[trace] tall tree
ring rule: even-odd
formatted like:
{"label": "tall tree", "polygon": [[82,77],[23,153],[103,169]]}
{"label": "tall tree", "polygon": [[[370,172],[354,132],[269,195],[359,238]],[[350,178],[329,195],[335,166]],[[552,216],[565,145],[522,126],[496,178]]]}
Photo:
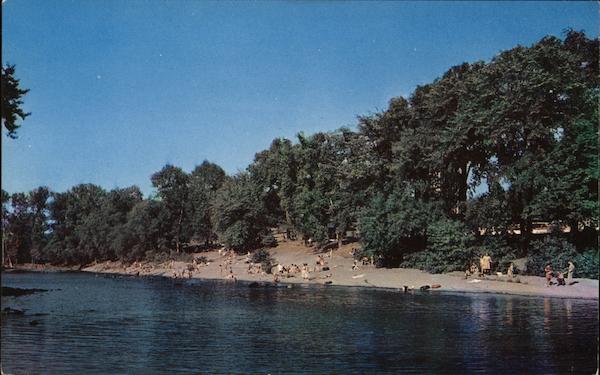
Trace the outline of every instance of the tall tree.
{"label": "tall tree", "polygon": [[145,200],[136,204],[127,215],[127,221],[115,235],[114,240],[114,248],[117,257],[125,261],[131,261],[140,260],[151,254],[169,252],[171,245],[171,239],[169,234],[172,230],[171,215],[164,202],[152,200]]}
{"label": "tall tree", "polygon": [[49,228],[48,223],[48,201],[50,197],[50,190],[46,187],[40,187],[30,192],[28,196],[28,202],[31,215],[31,225],[30,254],[32,262],[41,259],[43,256],[43,249],[46,245],[48,240],[47,232]]}
{"label": "tall tree", "polygon": [[86,253],[90,260],[98,261],[107,260],[113,260],[117,258],[118,246],[116,239],[127,222],[127,215],[133,208],[137,204],[142,201],[142,194],[137,185],[122,189],[114,189],[108,192],[105,196],[101,197],[101,204],[98,209],[93,211],[83,219],[77,230],[80,240],[80,244],[79,251]]}
{"label": "tall tree", "polygon": [[51,237],[49,243],[44,249],[44,256],[55,263],[76,264],[86,264],[98,257],[98,250],[93,241],[89,241],[87,222],[99,212],[104,202],[105,190],[94,184],[80,184],[63,193],[54,193],[49,204]]}
{"label": "tall tree", "polygon": [[216,164],[209,162],[205,160],[203,163],[195,168],[190,175],[189,194],[189,209],[193,234],[197,239],[203,240],[207,246],[214,238],[215,234],[214,225],[211,218],[213,216],[212,203],[216,195],[217,190],[223,185],[227,178],[226,174],[222,168]]}
{"label": "tall tree", "polygon": [[214,200],[213,222],[220,239],[226,246],[239,252],[255,249],[261,245],[262,238],[268,233],[269,223],[265,206],[261,194],[261,187],[255,184],[247,173],[242,173],[225,182],[223,186],[219,189]]}
{"label": "tall tree", "polygon": [[548,214],[543,206],[550,204],[544,199],[540,199],[546,189],[558,183],[543,170],[561,163],[549,157],[556,149],[564,134],[569,134],[585,109],[587,86],[597,86],[597,77],[591,81],[587,66],[582,60],[588,59],[572,52],[585,48],[580,47],[584,41],[580,38],[573,42],[574,36],[570,34],[566,39],[571,41],[568,46],[556,37],[547,37],[529,48],[519,47],[501,53],[469,80],[465,94],[467,103],[462,110],[460,119],[476,131],[475,136],[484,140],[490,165],[495,165],[498,176],[492,176],[494,180],[504,180],[509,186],[513,219],[520,225],[523,250],[527,248],[530,240],[533,220],[547,218]]}
{"label": "tall tree", "polygon": [[159,171],[152,175],[151,180],[154,187],[158,190],[158,194],[170,214],[170,218],[172,225],[171,233],[176,251],[180,253],[182,242],[187,242],[191,234],[189,219],[185,208],[188,207],[189,191],[189,175],[184,172],[181,168],[170,165],[166,165]]}

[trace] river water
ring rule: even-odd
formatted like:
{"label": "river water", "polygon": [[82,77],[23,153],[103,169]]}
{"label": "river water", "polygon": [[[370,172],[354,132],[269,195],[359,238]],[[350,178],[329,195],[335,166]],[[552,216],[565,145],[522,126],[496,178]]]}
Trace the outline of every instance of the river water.
{"label": "river water", "polygon": [[2,297],[2,306],[26,310],[25,316],[3,315],[1,323],[1,359],[4,372],[12,374],[248,374],[342,374],[363,373],[469,374],[478,373],[501,374],[594,374],[597,367],[598,333],[598,302],[594,301],[494,295],[428,293],[404,294],[399,292],[336,287],[250,288],[245,284],[201,281],[180,282],[164,279],[141,279],[78,273],[11,273],[2,275],[2,286],[53,289],[48,292],[19,297]]}

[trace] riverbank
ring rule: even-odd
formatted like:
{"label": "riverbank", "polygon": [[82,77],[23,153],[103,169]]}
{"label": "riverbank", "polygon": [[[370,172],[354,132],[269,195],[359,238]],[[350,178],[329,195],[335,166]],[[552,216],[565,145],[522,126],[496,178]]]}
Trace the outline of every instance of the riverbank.
{"label": "riverbank", "polygon": [[[370,287],[374,288],[401,289],[405,286],[416,291],[423,286],[436,287],[440,291],[475,293],[491,293],[551,297],[587,299],[598,299],[599,284],[597,280],[575,278],[576,284],[568,286],[546,286],[544,277],[528,276],[520,276],[510,279],[506,275],[500,276],[495,275],[482,278],[465,278],[463,273],[431,274],[419,270],[398,268],[393,269],[377,268],[372,265],[358,265],[358,269],[353,269],[352,244],[346,245],[339,249],[321,254],[325,262],[325,270],[316,265],[318,255],[313,248],[306,247],[299,241],[290,241],[281,243],[270,251],[276,264],[301,266],[306,263],[310,271],[305,277],[299,272],[292,275],[278,275],[278,282],[290,284],[305,284]],[[206,263],[195,265],[191,262],[169,261],[160,263],[148,262],[137,262],[131,265],[126,265],[119,262],[103,262],[79,270],[89,272],[138,276],[158,276],[175,278],[219,279],[252,282],[274,282],[274,275],[263,272],[249,273],[248,257],[241,255],[231,256],[222,251],[217,250],[192,254],[194,258],[204,257]],[[46,271],[73,271],[80,267],[65,268],[24,265],[17,270]]]}

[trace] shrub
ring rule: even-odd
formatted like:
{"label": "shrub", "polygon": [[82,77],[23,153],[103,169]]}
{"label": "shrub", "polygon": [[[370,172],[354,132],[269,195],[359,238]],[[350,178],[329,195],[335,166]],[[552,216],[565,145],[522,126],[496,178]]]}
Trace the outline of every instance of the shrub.
{"label": "shrub", "polygon": [[277,242],[278,243],[276,239],[271,232],[262,237],[261,242],[262,246],[267,247],[273,247],[277,246]]}
{"label": "shrub", "polygon": [[575,277],[591,278],[595,279],[599,279],[599,257],[597,249],[589,249],[583,253],[577,255],[573,261],[576,267],[575,272]]}
{"label": "shrub", "polygon": [[193,258],[192,254],[182,253],[178,253],[173,251],[169,252],[159,251],[147,251],[145,254],[145,260],[156,263],[163,263],[171,260],[185,262],[191,262]]}
{"label": "shrub", "polygon": [[188,253],[171,251],[169,255],[169,259],[171,260],[183,262],[192,262],[193,260],[193,255],[192,255]]}
{"label": "shrub", "polygon": [[265,272],[270,273],[273,266],[274,260],[271,255],[269,251],[265,249],[258,249],[253,252],[251,258],[251,262],[256,263],[261,263],[262,268]]}
{"label": "shrub", "polygon": [[168,260],[168,254],[163,252],[151,251],[146,251],[144,259],[150,262],[160,263],[164,262]]}
{"label": "shrub", "polygon": [[555,272],[567,270],[569,260],[575,260],[577,255],[574,246],[565,240],[554,236],[549,236],[542,240],[533,241],[530,245],[528,261],[526,262],[527,273],[534,275],[544,275],[544,268],[547,264],[551,264]]}
{"label": "shrub", "polygon": [[362,243],[366,252],[378,256],[386,266],[397,266],[404,259],[405,255],[425,248],[428,224],[432,217],[437,217],[439,209],[434,205],[414,198],[414,186],[401,186],[388,196],[378,195],[371,200],[366,208],[362,210],[359,221]]}
{"label": "shrub", "polygon": [[464,224],[459,221],[443,218],[434,222],[428,226],[427,235],[427,248],[423,251],[407,255],[401,266],[423,269],[429,272],[436,273],[448,272],[458,270],[464,270],[467,265],[471,262],[474,256],[475,249],[472,245],[474,241],[474,236]]}

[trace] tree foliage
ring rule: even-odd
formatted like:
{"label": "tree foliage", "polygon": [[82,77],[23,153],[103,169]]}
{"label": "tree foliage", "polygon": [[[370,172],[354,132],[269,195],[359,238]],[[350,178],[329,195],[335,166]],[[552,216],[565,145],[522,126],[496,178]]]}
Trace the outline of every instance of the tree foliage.
{"label": "tree foliage", "polygon": [[215,225],[215,230],[221,240],[227,247],[239,252],[260,247],[262,237],[268,233],[269,222],[261,187],[255,184],[247,173],[242,173],[229,180],[218,190],[213,204],[214,210],[213,221]]}
{"label": "tree foliage", "polygon": [[[598,205],[598,102],[599,98],[598,41],[570,29],[562,40],[551,35],[528,47],[520,46],[501,52],[491,60],[455,65],[434,81],[417,87],[410,96],[391,98],[387,109],[358,118],[356,131],[346,128],[307,135],[300,133],[295,141],[277,137],[266,150],[258,152],[246,171],[230,178],[218,165],[205,161],[189,173],[169,164],[151,176],[157,198],[143,200],[138,188],[116,189],[109,192],[91,184],[79,185],[63,193],[50,193],[42,188],[28,194],[3,192],[3,231],[7,253],[14,262],[34,258],[60,263],[82,263],[104,259],[138,260],[149,255],[184,251],[190,244],[218,242],[237,251],[251,250],[276,243],[270,229],[281,225],[322,246],[334,242],[341,246],[348,230],[359,234],[365,253],[376,256],[383,265],[419,267],[437,273],[461,268],[483,253],[490,253],[501,270],[513,257],[530,256],[534,273],[544,261],[555,259],[560,263],[565,256],[577,258],[589,268],[597,257],[590,256],[589,248],[597,249]],[[533,233],[537,221],[571,229],[557,241]],[[3,69],[3,87],[10,82],[15,86],[13,103],[18,109],[25,91],[18,88],[18,81],[4,78],[11,70]],[[25,118],[26,114],[13,109],[10,119]]]}
{"label": "tree foliage", "polygon": [[22,109],[23,103],[23,96],[29,92],[29,89],[24,89],[20,87],[20,80],[15,75],[15,65],[7,65],[1,68],[1,78],[2,104],[2,121],[4,128],[8,131],[7,136],[11,138],[17,138],[17,129],[20,127],[19,120],[23,120],[31,114],[26,112]]}

